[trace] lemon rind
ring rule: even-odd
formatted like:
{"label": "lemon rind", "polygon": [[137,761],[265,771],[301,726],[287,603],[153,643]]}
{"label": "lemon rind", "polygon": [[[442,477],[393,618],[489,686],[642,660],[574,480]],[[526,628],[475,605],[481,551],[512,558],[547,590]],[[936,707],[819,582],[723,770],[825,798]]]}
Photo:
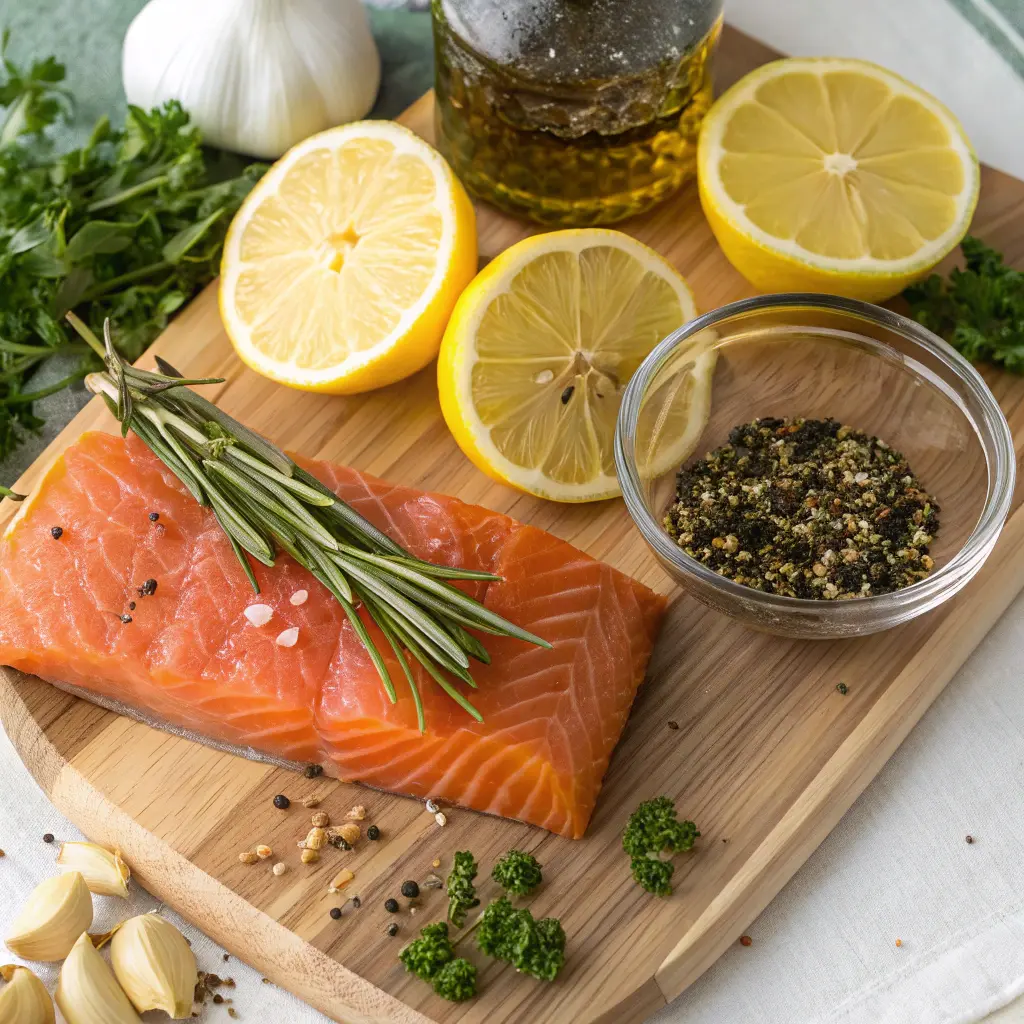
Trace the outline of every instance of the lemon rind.
{"label": "lemon rind", "polygon": [[[962,237],[976,206],[980,184],[980,171],[977,157],[959,121],[951,111],[935,98],[892,71],[871,62],[852,59],[822,58],[788,58],[766,64],[744,77],[721,96],[703,123],[698,146],[698,165],[703,188],[713,199],[719,216],[751,242],[768,251],[785,256],[815,271],[836,275],[849,274],[864,278],[875,277],[886,279],[930,269],[955,247]],[[791,240],[771,235],[747,218],[742,205],[731,197],[721,182],[717,169],[724,151],[721,141],[733,110],[753,97],[759,86],[783,73],[802,72],[821,74],[830,71],[864,71],[875,75],[897,94],[912,97],[934,114],[950,130],[950,149],[960,158],[965,174],[965,187],[956,199],[956,215],[945,232],[911,255],[894,260],[884,260],[873,257],[842,258],[821,256]]]}

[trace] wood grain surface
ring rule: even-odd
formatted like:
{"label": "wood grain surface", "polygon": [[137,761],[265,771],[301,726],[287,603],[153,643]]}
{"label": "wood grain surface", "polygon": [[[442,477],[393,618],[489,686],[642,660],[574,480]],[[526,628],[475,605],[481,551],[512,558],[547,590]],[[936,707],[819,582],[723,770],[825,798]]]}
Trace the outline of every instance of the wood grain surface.
{"label": "wood grain surface", "polygon": [[[8,670],[0,682],[0,716],[26,764],[59,808],[94,840],[119,844],[141,882],[239,957],[338,1021],[528,1022],[532,1024],[641,1021],[682,991],[734,941],[833,827],[1024,584],[1024,514],[1017,506],[994,555],[970,587],[942,608],[904,627],[875,637],[829,643],[789,641],[755,633],[677,594],[586,838],[576,843],[515,823],[454,809],[441,829],[417,802],[248,762],[122,718]],[[213,287],[187,308],[153,347],[190,375],[224,375],[227,383],[207,390],[226,410],[291,450],[352,465],[391,480],[458,495],[549,530],[666,593],[674,592],[617,500],[593,506],[560,506],[515,493],[482,476],[458,451],[440,416],[432,368],[388,389],[350,399],[295,393],[261,379],[236,360],[221,329]],[[401,969],[395,953],[420,925],[443,916],[443,894],[426,890],[417,915],[388,916],[381,904],[404,880],[447,871],[453,850],[472,848],[485,867],[511,846],[535,852],[548,881],[533,903],[534,913],[561,917],[568,936],[568,964],[557,982],[546,986],[494,964],[481,973],[481,997],[465,1005],[446,1004]],[[679,266],[705,310],[752,293],[713,243],[692,186],[655,212],[624,226]],[[624,821],[639,799],[668,792],[703,831],[697,849],[677,867],[675,896],[652,899],[632,883],[619,841]],[[310,823],[300,799],[315,793],[335,820],[361,802],[384,839],[301,866],[296,845]],[[986,170],[974,230],[1024,265],[1024,183]],[[772,56],[770,50],[727,30],[719,64],[724,84]],[[495,254],[530,229],[481,207],[479,225],[482,257]],[[989,380],[1024,449],[1024,379],[990,373]],[[362,907],[332,921],[328,881],[344,865],[353,869]],[[51,458],[85,429],[113,426],[103,406],[92,403],[47,451]],[[237,855],[261,842],[269,843],[291,870],[275,878],[267,861],[249,868]],[[432,99],[425,96],[402,120],[429,137]],[[291,797],[290,811],[275,811],[270,800],[279,791]],[[46,456],[18,484],[23,491],[38,476]],[[393,919],[401,923],[401,939],[384,934]]]}

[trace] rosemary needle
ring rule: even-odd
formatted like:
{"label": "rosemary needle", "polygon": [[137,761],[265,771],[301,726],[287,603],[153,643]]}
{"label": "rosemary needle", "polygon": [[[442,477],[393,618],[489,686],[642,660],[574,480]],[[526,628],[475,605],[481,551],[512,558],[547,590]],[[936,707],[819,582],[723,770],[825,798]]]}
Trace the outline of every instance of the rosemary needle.
{"label": "rosemary needle", "polygon": [[256,593],[260,590],[249,557],[271,567],[278,549],[286,552],[320,581],[338,601],[374,664],[391,703],[398,699],[388,668],[357,609],[360,603],[395,655],[413,697],[420,731],[425,731],[423,704],[409,660],[417,661],[442,690],[479,722],[483,717],[448,676],[476,688],[469,667],[471,659],[487,664],[491,660],[483,643],[468,630],[512,637],[544,647],[552,645],[491,611],[449,582],[453,580],[498,581],[494,574],[437,565],[417,559],[297,465],[285,453],[193,391],[189,385],[220,383],[216,378],[187,379],[158,357],[158,373],[127,365],[113,347],[109,324],[105,324],[103,343],[73,313],[66,317],[81,337],[105,360],[106,372],[88,375],[86,385],[103,396],[125,435],[131,429],[176,476],[200,504],[210,507]]}

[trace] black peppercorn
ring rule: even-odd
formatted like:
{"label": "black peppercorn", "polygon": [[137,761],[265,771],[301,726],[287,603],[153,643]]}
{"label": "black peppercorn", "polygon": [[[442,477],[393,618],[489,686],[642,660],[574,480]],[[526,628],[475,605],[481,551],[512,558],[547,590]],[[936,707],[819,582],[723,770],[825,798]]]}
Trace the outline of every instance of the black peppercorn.
{"label": "black peppercorn", "polygon": [[121,622],[127,624],[133,622],[131,615],[127,614],[123,614],[119,617]]}
{"label": "black peppercorn", "polygon": [[418,884],[412,880],[406,880],[401,887],[401,892],[402,896],[411,899],[417,898],[420,894],[420,890]]}
{"label": "black peppercorn", "polygon": [[155,592],[158,584],[156,579],[150,578],[145,581],[137,590],[139,596],[144,597],[152,596]]}
{"label": "black peppercorn", "polygon": [[55,836],[51,833],[45,833],[42,838],[44,843],[50,844],[54,842]]}
{"label": "black peppercorn", "polygon": [[385,901],[384,906],[385,910],[390,913],[397,913],[399,910],[399,905],[397,900],[393,898],[390,898]]}
{"label": "black peppercorn", "polygon": [[58,540],[60,539],[63,533],[63,528],[59,526],[55,526],[51,528],[50,532],[53,539]]}
{"label": "black peppercorn", "polygon": [[379,827],[375,825],[372,825],[368,827],[366,835],[369,840],[374,841],[379,840],[381,833]]}
{"label": "black peppercorn", "polygon": [[361,898],[357,895],[352,897],[350,901],[354,909],[361,909]]}
{"label": "black peppercorn", "polygon": [[149,520],[152,522],[157,522],[159,519],[159,513],[155,512],[150,512],[148,515]]}
{"label": "black peppercorn", "polygon": [[282,794],[278,794],[273,799],[273,803],[274,807],[281,810],[288,809],[290,805],[290,801],[288,797]]}
{"label": "black peppercorn", "polygon": [[972,835],[968,834],[965,838],[966,843],[969,844],[973,844],[974,842],[974,838]]}
{"label": "black peppercorn", "polygon": [[667,721],[668,729],[673,730],[679,730],[679,723],[673,720]]}
{"label": "black peppercorn", "polygon": [[388,925],[387,932],[389,936],[393,937],[398,934],[399,929],[399,925],[393,921],[392,923]]}
{"label": "black peppercorn", "polygon": [[135,610],[137,606],[135,601],[130,601],[128,607],[130,612]]}
{"label": "black peppercorn", "polygon": [[336,848],[347,851],[353,849],[350,843],[340,835],[331,835],[328,840],[329,844]]}
{"label": "black peppercorn", "polygon": [[341,909],[337,907],[333,907],[329,912],[331,919],[337,920],[342,917],[342,913]]}
{"label": "black peppercorn", "polygon": [[841,695],[846,695],[848,692],[848,687],[845,683],[841,682],[837,684],[836,689]]}
{"label": "black peppercorn", "polygon": [[308,779],[316,778],[324,773],[321,765],[317,764],[308,764],[304,770],[304,776]]}

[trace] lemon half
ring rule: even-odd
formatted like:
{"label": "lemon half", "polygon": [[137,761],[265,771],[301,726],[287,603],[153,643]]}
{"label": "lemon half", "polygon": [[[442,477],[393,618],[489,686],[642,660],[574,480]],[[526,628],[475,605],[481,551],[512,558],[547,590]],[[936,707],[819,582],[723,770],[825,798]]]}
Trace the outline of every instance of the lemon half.
{"label": "lemon half", "polygon": [[820,290],[876,302],[891,296],[930,271],[964,237],[977,201],[980,174],[977,159],[957,119],[932,96],[884,68],[860,60],[795,58],[770,63],[747,75],[716,101],[703,123],[698,146],[698,174],[702,206],[722,249],[739,271],[761,290]]}
{"label": "lemon half", "polygon": [[281,383],[308,390],[348,394],[384,386],[417,371],[436,356],[445,325],[459,295],[476,271],[475,217],[468,196],[443,158],[418,136],[393,122],[370,121],[350,124],[315,135],[293,148],[270,169],[245,200],[226,235],[219,302],[225,328],[240,358],[256,371]]}
{"label": "lemon half", "polygon": [[[464,453],[482,470],[498,480],[538,496],[576,503],[611,497],[620,493],[613,462],[613,434],[623,390],[643,359],[661,339],[695,315],[693,296],[679,273],[657,253],[620,231],[582,228],[528,237],[496,257],[462,294],[442,342],[438,368],[439,395],[445,420]],[[658,411],[646,417],[662,439],[656,446],[659,461],[679,465],[698,438],[708,414],[713,354],[705,353],[680,378],[657,390]]]}

